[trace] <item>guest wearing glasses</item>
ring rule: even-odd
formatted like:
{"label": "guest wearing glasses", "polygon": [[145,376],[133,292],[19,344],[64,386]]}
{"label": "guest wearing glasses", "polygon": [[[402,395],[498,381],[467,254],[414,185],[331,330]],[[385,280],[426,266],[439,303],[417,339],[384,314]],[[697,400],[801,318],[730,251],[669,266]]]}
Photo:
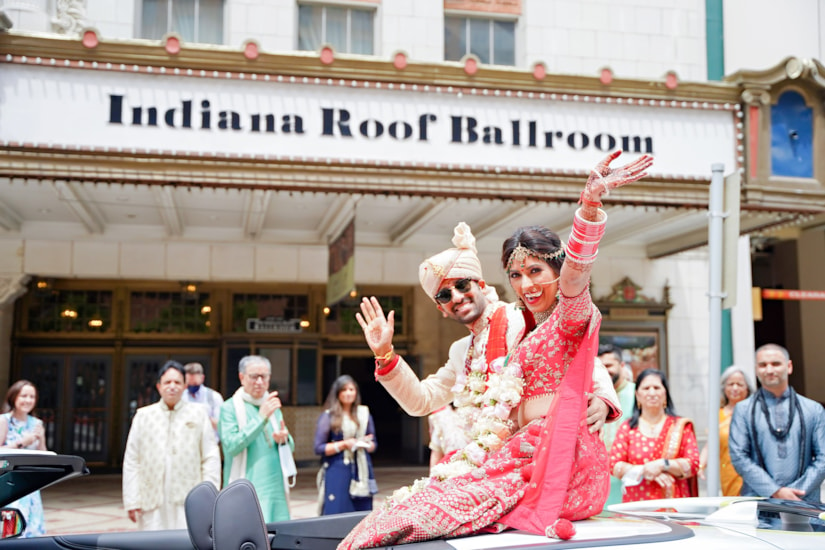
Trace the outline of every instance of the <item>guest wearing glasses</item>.
{"label": "guest wearing glasses", "polygon": [[237,479],[246,478],[254,485],[266,522],[290,520],[288,503],[288,480],[282,469],[279,446],[288,445],[294,452],[294,442],[284,423],[278,392],[269,392],[271,364],[268,358],[253,355],[243,357],[239,364],[239,375],[241,386],[221,407],[219,433],[224,452],[224,486]]}
{"label": "guest wearing glasses", "polygon": [[[503,357],[519,343],[526,330],[525,316],[517,304],[508,304],[500,300],[494,288],[485,282],[476,248],[476,240],[467,224],[461,221],[454,229],[453,246],[425,260],[419,267],[419,277],[422,288],[444,317],[463,324],[471,333],[451,344],[448,362],[425,380],[420,380],[402,357],[395,353],[392,345],[394,312],[385,315],[377,299],[373,297],[362,299],[361,312],[355,315],[376,358],[376,378],[410,416],[426,416],[453,402],[463,440],[459,449],[471,443],[472,427],[477,424],[482,410],[476,399],[486,385],[489,364],[498,357]],[[587,419],[591,432],[596,433],[607,422],[621,417],[619,402],[609,375],[599,360],[593,370],[594,390],[588,404]]]}

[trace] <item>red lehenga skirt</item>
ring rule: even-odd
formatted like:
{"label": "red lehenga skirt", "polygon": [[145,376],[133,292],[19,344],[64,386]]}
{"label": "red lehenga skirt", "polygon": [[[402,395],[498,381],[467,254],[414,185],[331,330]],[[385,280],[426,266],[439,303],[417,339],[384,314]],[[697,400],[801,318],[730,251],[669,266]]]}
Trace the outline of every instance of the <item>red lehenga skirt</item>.
{"label": "red lehenga skirt", "polygon": [[502,448],[490,454],[482,465],[469,473],[442,481],[431,481],[426,488],[391,506],[381,506],[361,521],[337,548],[347,550],[416,542],[483,532],[498,532],[510,527],[542,535],[560,518],[573,521],[590,517],[601,512],[609,491],[609,473],[607,452],[599,434],[591,434],[586,424],[585,412],[587,401],[585,394],[592,385],[592,369],[598,342],[599,318],[598,314],[586,329],[572,363],[565,373],[546,416],[532,421],[507,439]]}
{"label": "red lehenga skirt", "polygon": [[[510,524],[505,517],[516,509],[531,485],[534,449],[539,445],[545,420],[541,418],[533,421],[509,439],[504,447],[490,456],[484,464],[472,472],[440,482],[433,480],[427,488],[388,508],[380,507],[362,520],[340,545],[339,549],[369,548],[390,545],[425,541],[445,537],[453,537],[483,532],[500,532]],[[558,517],[573,521],[593,516],[601,511],[609,491],[609,479],[606,450],[598,434],[590,434],[582,417],[575,447],[575,458],[566,493]],[[516,525],[520,528],[543,534],[546,526],[533,528],[529,525]]]}

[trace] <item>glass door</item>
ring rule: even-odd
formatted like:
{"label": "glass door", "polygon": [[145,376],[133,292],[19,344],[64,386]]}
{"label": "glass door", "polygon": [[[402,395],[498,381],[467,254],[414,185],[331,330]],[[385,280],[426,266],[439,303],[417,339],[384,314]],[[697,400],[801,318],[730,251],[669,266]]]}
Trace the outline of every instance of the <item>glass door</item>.
{"label": "glass door", "polygon": [[108,408],[112,358],[104,355],[89,356],[83,355],[70,357],[70,375],[68,379],[71,387],[70,398],[70,412],[71,424],[64,427],[67,431],[66,440],[71,454],[83,456],[90,462],[99,462],[106,461],[109,447],[110,412]]}
{"label": "glass door", "polygon": [[110,398],[109,389],[112,372],[112,356],[108,354],[44,354],[33,353],[22,355],[21,377],[34,383],[38,391],[38,406],[35,414],[43,420],[46,431],[47,448],[58,453],[82,456],[88,463],[108,462],[109,434],[112,419],[111,412],[107,407]]}

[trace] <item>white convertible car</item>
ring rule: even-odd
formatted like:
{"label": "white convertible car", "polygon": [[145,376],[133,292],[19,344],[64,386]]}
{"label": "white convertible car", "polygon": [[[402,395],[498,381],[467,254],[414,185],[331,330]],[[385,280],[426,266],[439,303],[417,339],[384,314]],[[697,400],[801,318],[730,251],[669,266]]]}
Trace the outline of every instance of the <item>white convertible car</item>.
{"label": "white convertible car", "polygon": [[[548,549],[588,548],[638,550],[825,549],[825,506],[780,500],[737,497],[733,498],[700,498],[651,501],[616,505],[598,517],[576,523],[577,534],[572,540],[560,541],[517,531],[432,541],[394,547],[404,550]],[[14,531],[20,532],[23,524],[11,508],[3,508],[4,533],[10,535],[0,541],[0,549],[59,550],[237,550],[295,549],[308,550],[333,549],[364,514],[347,514],[264,524],[254,488],[242,479],[217,493],[210,483],[199,484],[187,497],[186,508],[188,526],[186,530],[63,535],[23,539],[15,536]],[[0,455],[0,505],[5,506],[26,493],[88,472],[82,458],[46,453],[14,452]]]}

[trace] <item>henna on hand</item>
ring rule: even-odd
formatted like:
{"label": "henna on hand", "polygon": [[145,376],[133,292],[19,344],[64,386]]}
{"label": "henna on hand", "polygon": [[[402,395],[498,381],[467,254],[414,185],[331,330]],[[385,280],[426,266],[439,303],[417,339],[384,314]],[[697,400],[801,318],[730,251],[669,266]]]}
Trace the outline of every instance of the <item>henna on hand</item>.
{"label": "henna on hand", "polygon": [[638,180],[648,175],[646,171],[653,163],[653,157],[646,154],[631,162],[621,167],[615,168],[610,168],[610,163],[621,155],[621,151],[612,152],[600,162],[592,170],[582,195],[582,202],[599,203],[602,196],[608,195],[610,191]]}

